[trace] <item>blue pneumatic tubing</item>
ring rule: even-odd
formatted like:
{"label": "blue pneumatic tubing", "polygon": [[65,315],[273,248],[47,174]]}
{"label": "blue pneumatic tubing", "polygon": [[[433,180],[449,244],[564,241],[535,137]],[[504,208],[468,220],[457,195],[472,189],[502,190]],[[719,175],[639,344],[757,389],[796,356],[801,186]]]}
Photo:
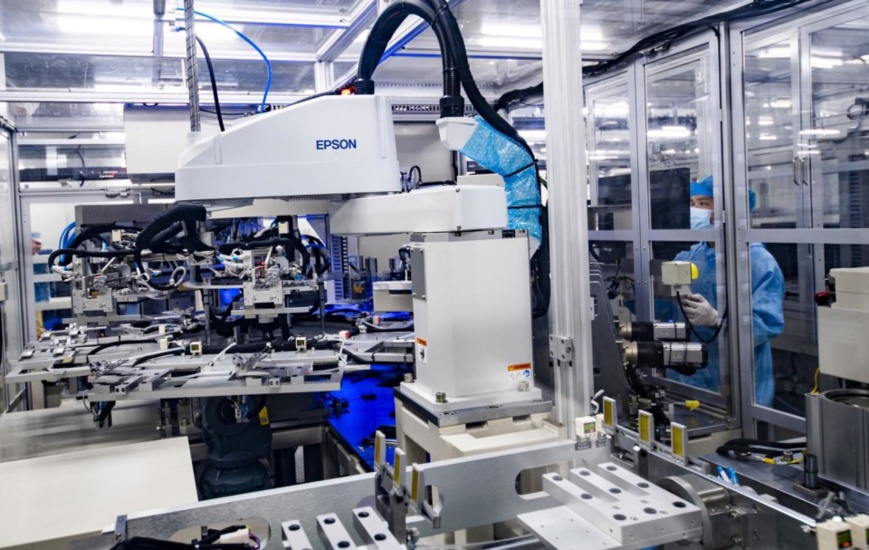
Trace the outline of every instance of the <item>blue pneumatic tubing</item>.
{"label": "blue pneumatic tubing", "polygon": [[[195,9],[194,13],[199,16],[203,17],[213,22],[223,26],[232,31],[240,38],[252,47],[262,58],[266,64],[267,70],[267,79],[261,104],[259,108],[259,112],[264,112],[272,81],[272,67],[270,61],[260,47],[244,34],[229,24],[215,17]],[[183,8],[176,8],[180,11],[183,11]]]}

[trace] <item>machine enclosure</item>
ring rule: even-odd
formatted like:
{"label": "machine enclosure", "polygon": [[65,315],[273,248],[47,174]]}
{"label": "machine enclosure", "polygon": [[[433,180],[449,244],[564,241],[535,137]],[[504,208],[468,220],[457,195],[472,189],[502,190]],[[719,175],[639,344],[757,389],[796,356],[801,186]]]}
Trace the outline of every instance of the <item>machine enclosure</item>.
{"label": "machine enclosure", "polygon": [[819,364],[822,373],[858,382],[869,383],[869,341],[866,337],[866,328],[869,324],[869,267],[834,269],[830,271],[836,282],[836,302],[830,307],[818,307],[818,342]]}
{"label": "machine enclosure", "polygon": [[384,96],[364,96],[325,96],[269,113],[254,116],[228,130],[194,144],[182,153],[176,173],[176,196],[178,201],[232,201],[242,203],[258,198],[286,197],[301,198],[345,198],[356,194],[401,192],[400,172],[397,157],[391,105]]}
{"label": "machine enclosure", "polygon": [[411,247],[412,283],[416,342],[416,386],[433,396],[443,391],[446,398],[475,396],[497,392],[514,391],[521,386],[533,387],[531,308],[527,234],[523,231],[495,230],[474,232],[413,235]]}
{"label": "machine enclosure", "polygon": [[869,403],[869,390],[832,390],[823,393],[806,395],[806,419],[808,452],[817,456],[819,473],[826,478],[845,483],[864,489],[869,489],[869,409],[865,406],[854,406],[853,402]]}
{"label": "machine enclosure", "polygon": [[486,185],[461,185],[419,189],[406,193],[356,198],[347,201],[330,203],[330,231],[337,235],[375,235],[405,233],[423,233],[467,231],[502,228],[507,225],[507,202],[503,188]]}

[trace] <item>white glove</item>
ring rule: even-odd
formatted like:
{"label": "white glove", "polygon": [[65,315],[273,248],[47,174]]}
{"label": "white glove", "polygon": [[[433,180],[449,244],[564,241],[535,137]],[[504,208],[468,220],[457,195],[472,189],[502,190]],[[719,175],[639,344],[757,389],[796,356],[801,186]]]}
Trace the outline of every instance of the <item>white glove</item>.
{"label": "white glove", "polygon": [[685,315],[690,323],[695,326],[703,326],[714,327],[719,325],[719,318],[718,313],[702,295],[696,294],[690,294],[682,297],[681,298]]}

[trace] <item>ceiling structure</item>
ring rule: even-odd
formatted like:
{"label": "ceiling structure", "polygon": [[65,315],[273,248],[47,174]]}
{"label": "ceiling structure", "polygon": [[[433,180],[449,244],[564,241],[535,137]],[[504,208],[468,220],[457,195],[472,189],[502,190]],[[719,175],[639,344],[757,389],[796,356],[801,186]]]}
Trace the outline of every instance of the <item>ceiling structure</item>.
{"label": "ceiling structure", "polygon": [[[22,100],[26,91],[36,100],[49,101],[63,91],[68,101],[184,100],[183,76],[184,32],[179,30],[182,14],[174,8],[181,2],[167,1],[166,13],[155,18],[153,0],[0,0],[0,53],[4,53],[6,80],[0,99]],[[353,75],[355,63],[377,11],[377,0],[197,0],[196,9],[230,23],[258,44],[273,64],[272,102],[279,103],[342,83]],[[450,1],[466,41],[472,70],[482,90],[490,96],[541,80],[542,43],[539,0],[454,0]],[[624,48],[629,44],[668,25],[695,18],[710,11],[708,0],[586,0],[582,8],[582,45],[585,57],[602,59]],[[399,30],[388,51],[392,54],[375,73],[379,86],[394,95],[438,97],[441,75],[436,39],[421,21],[412,17]],[[258,54],[231,31],[200,17],[195,28],[215,60],[219,88],[229,102],[254,103],[265,85],[266,69]],[[715,2],[715,11],[729,9],[741,1]]]}

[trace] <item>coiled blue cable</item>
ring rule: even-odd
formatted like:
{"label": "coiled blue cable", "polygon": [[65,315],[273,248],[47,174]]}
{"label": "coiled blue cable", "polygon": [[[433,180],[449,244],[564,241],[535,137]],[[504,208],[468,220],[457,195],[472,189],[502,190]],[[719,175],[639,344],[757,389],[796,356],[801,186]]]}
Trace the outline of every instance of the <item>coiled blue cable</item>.
{"label": "coiled blue cable", "polygon": [[[272,67],[270,61],[260,47],[244,34],[229,24],[215,17],[195,9],[194,13],[199,16],[203,17],[232,31],[240,38],[252,47],[262,58],[265,61],[267,69],[267,79],[261,104],[258,111],[263,112],[265,108],[272,81]],[[178,8],[179,11],[183,11],[183,8]]]}
{"label": "coiled blue cable", "polygon": [[75,235],[74,231],[73,231],[76,226],[76,222],[71,222],[62,232],[59,239],[58,248],[67,248],[69,243],[71,242]]}

